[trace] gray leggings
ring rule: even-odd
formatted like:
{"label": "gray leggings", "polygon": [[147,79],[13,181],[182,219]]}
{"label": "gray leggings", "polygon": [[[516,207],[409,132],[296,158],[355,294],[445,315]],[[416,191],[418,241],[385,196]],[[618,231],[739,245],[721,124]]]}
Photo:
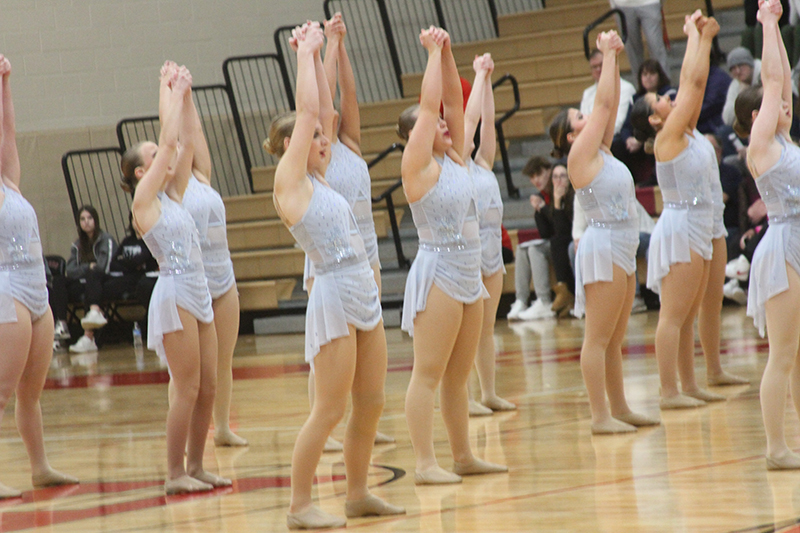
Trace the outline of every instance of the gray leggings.
{"label": "gray leggings", "polygon": [[515,259],[515,279],[516,299],[528,303],[530,296],[530,285],[532,279],[536,296],[544,304],[552,304],[550,277],[550,240],[541,240],[528,247],[518,247]]}

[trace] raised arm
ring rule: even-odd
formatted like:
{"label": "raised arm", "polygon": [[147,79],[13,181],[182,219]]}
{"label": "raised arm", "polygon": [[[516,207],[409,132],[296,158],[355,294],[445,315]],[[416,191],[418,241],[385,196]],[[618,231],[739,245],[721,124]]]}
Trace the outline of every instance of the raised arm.
{"label": "raised arm", "polygon": [[484,54],[484,65],[487,71],[483,95],[481,110],[481,118],[480,143],[478,151],[476,155],[476,163],[491,171],[494,164],[496,149],[495,110],[495,103],[491,78],[494,68],[494,64],[490,54]]}
{"label": "raised arm", "polygon": [[607,123],[602,142],[603,146],[610,147],[612,143],[616,128],[616,124],[621,95],[621,87],[619,65],[619,54],[624,48],[624,44],[619,36],[617,35],[611,39],[611,46],[617,54],[617,59],[615,63],[615,74],[614,78],[615,84],[615,90],[613,102],[613,106],[611,110],[611,119]]}
{"label": "raised arm", "polygon": [[361,156],[361,130],[360,111],[358,103],[356,85],[353,68],[347,52],[346,41],[346,27],[343,21],[338,27],[342,33],[339,48],[339,67],[338,74],[339,78],[340,104],[341,113],[339,135],[342,140],[347,143],[348,147]]}
{"label": "raised arm", "polygon": [[[314,53],[314,59],[316,86],[318,91],[319,111],[318,119],[322,126],[324,135],[329,139],[333,139],[335,133],[334,129],[335,113],[332,96],[321,55],[321,47]],[[314,23],[316,30],[322,36],[322,31],[319,27],[318,23]]]}
{"label": "raised arm", "polygon": [[482,110],[485,90],[487,83],[487,72],[484,66],[484,56],[480,56],[476,55],[473,61],[473,68],[475,75],[470,94],[465,108],[464,117],[464,142],[463,153],[467,156],[471,153],[474,148],[474,141],[475,133],[482,116]]}
{"label": "raised arm", "polygon": [[326,78],[326,82],[331,94],[331,98],[335,100],[337,81],[337,69],[339,58],[339,48],[341,36],[337,30],[337,22],[341,22],[341,13],[337,12],[330,20],[324,21],[324,34],[327,40],[323,64]]}
{"label": "raised arm", "polygon": [[[169,191],[174,194],[175,199],[182,201],[183,195],[190,179],[194,164],[196,137],[196,129],[198,122],[197,115],[190,86],[183,94],[183,101],[182,110],[179,122],[179,141],[176,160],[172,178],[168,186]],[[187,75],[191,79],[190,75],[185,67],[181,67],[180,73]],[[202,128],[200,132],[202,137]]]}
{"label": "raised arm", "polygon": [[602,71],[598,85],[593,109],[579,135],[575,136],[569,151],[568,164],[571,179],[575,188],[581,188],[589,184],[602,167],[602,160],[598,153],[604,140],[609,121],[613,123],[615,119],[614,111],[618,103],[618,96],[616,90],[618,76],[616,67],[617,57],[617,52],[612,46],[612,42],[617,33],[613,31],[603,32],[597,37],[597,47],[603,54],[603,62]]}
{"label": "raised arm", "polygon": [[428,53],[428,59],[421,86],[420,101],[416,120],[410,132],[401,160],[401,173],[406,193],[410,201],[414,201],[427,191],[428,186],[426,178],[433,178],[439,167],[433,157],[433,147],[439,120],[439,107],[442,95],[442,49],[441,34],[437,34],[434,27],[421,31],[419,38]]}
{"label": "raised arm", "polygon": [[444,118],[451,136],[454,150],[460,155],[463,161],[469,156],[463,152],[464,142],[464,109],[463,92],[460,77],[452,51],[450,36],[443,30],[438,30],[444,33],[444,39],[442,49],[442,100],[444,111]]}
{"label": "raised arm", "polygon": [[0,56],[0,71],[2,75],[2,143],[0,147],[0,169],[3,178],[19,187],[21,173],[16,138],[15,115],[10,86],[11,65],[7,58]]}
{"label": "raised arm", "polygon": [[[309,154],[313,140],[317,132],[317,123],[320,111],[320,91],[318,86],[315,60],[323,41],[323,34],[317,25],[307,25],[294,29],[290,42],[297,52],[296,115],[294,126],[287,145],[275,171],[274,186],[275,198],[287,223],[291,225],[297,222],[305,211],[313,191],[310,181],[306,178]],[[323,84],[324,92],[330,97],[328,86]]]}
{"label": "raised arm", "polygon": [[192,135],[194,143],[194,156],[192,162],[192,172],[198,180],[208,185],[211,184],[212,171],[213,167],[209,147],[203,130],[202,123],[193,100],[191,98],[189,113],[193,120],[192,131]]}
{"label": "raised arm", "polygon": [[167,103],[159,102],[159,109],[164,109],[164,118],[161,124],[158,147],[156,154],[148,169],[138,183],[136,188],[132,205],[134,220],[141,234],[146,233],[157,221],[160,215],[160,206],[157,202],[157,194],[161,191],[169,177],[169,168],[176,154],[185,98],[185,93],[189,91],[191,86],[191,78],[187,71],[179,73],[172,83],[170,91],[160,91],[160,99],[167,99]]}
{"label": "raised arm", "polygon": [[751,168],[754,177],[773,165],[780,157],[781,147],[775,140],[775,135],[779,133],[780,116],[786,103],[782,99],[784,87],[784,68],[782,64],[781,49],[782,41],[778,25],[782,10],[779,0],[769,2],[762,0],[759,4],[759,11],[757,16],[763,27],[763,40],[761,77],[763,88],[763,94],[761,106],[752,126],[747,160],[754,163],[757,168]]}

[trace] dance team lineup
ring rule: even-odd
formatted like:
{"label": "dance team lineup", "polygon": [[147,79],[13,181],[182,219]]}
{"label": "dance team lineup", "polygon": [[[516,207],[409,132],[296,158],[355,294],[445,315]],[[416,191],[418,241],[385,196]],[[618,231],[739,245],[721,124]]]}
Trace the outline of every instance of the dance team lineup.
{"label": "dance team lineup", "polygon": [[[381,303],[381,261],[372,210],[370,173],[361,150],[362,127],[344,17],[338,12],[330,20],[295,26],[288,43],[296,56],[296,110],[274,118],[262,148],[278,158],[272,198],[278,215],[305,254],[303,286],[307,293],[304,358],[309,367],[310,414],[297,435],[291,458],[291,496],[286,523],[289,529],[345,528],[348,518],[405,514],[405,508],[372,494],[368,480],[374,444],[397,439],[376,431],[384,409],[388,353]],[[461,483],[464,476],[504,476],[509,467],[480,458],[470,442],[469,417],[477,413],[516,410],[517,406],[496,393],[494,327],[503,288],[503,198],[493,168],[497,143],[491,54],[474,56],[474,78],[466,101],[447,30],[432,26],[419,32],[419,44],[427,55],[418,104],[406,108],[397,118],[397,134],[405,145],[401,163],[402,184],[420,243],[405,284],[401,327],[413,340],[413,366],[405,398],[405,417],[413,453],[413,483],[419,486]],[[247,446],[249,442],[231,430],[232,362],[239,329],[240,303],[227,239],[225,205],[214,187],[213,160],[192,95],[191,70],[167,60],[160,68],[158,104],[159,137],[130,147],[121,158],[121,188],[132,194],[130,238],[147,246],[137,250],[137,265],[150,261],[159,273],[150,283],[145,344],[169,367],[169,405],[166,422],[166,495],[202,492],[230,486],[233,481],[205,469],[203,459],[212,419],[215,446]],[[660,410],[694,409],[727,398],[700,385],[694,373],[696,319],[710,387],[747,384],[748,380],[723,369],[720,360],[721,316],[727,257],[723,193],[716,147],[698,128],[718,21],[697,11],[685,16],[686,47],[677,91],[643,90],[628,112],[632,139],[652,153],[664,210],[649,231],[646,286],[661,298],[655,340]],[[540,231],[557,231],[565,208],[586,218],[571,268],[566,246],[552,245],[558,304],[537,310],[541,317],[570,312],[584,321],[580,365],[591,416],[591,433],[603,438],[661,424],[660,417],[630,409],[623,380],[623,348],[638,286],[636,275],[642,218],[630,169],[612,153],[621,98],[620,53],[627,48],[617,31],[600,32],[592,59],[600,69],[590,113],[564,108],[549,125],[553,154],[550,208],[532,198]],[[745,163],[764,202],[770,224],[753,253],[746,310],[762,338],[769,331],[769,356],[759,390],[768,470],[800,470],[800,457],[787,442],[784,417],[787,391],[800,411],[800,181],[800,149],[792,140],[792,70],[778,24],[783,12],[780,0],[760,0],[756,17],[763,30],[760,80],[737,94],[733,108],[735,132],[747,141]],[[46,454],[40,401],[56,341],[65,334],[65,307],[50,295],[36,213],[22,195],[12,93],[13,58],[0,56],[0,414],[14,396],[16,424],[29,458],[34,488],[78,484],[80,479],[53,469]],[[104,325],[95,271],[107,271],[119,247],[100,229],[96,209],[80,208],[78,237],[67,268],[74,280],[63,291],[85,290],[84,334],[72,351],[95,350],[94,331]],[[323,511],[312,498],[317,468],[324,451],[342,450],[347,483],[343,516]],[[433,446],[437,395],[453,466],[443,468]],[[352,403],[342,443],[331,437]],[[20,498],[22,491],[0,483],[0,499]],[[473,401],[468,383],[473,367],[481,386]],[[556,263],[567,265],[563,278]],[[643,67],[660,70],[657,61]]]}

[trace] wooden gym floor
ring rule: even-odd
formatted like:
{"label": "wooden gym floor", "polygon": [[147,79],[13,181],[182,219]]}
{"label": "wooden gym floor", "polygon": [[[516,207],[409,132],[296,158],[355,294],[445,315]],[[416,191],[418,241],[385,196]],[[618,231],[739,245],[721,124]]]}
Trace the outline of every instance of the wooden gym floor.
{"label": "wooden gym floor", "polygon": [[[390,354],[386,408],[379,429],[397,438],[397,444],[375,446],[371,481],[377,494],[408,509],[406,516],[349,520],[348,529],[371,531],[559,531],[660,532],[796,531],[800,513],[800,472],[766,472],[764,457],[765,443],[757,388],[767,355],[767,343],[758,336],[741,306],[723,309],[723,362],[729,370],[752,379],[752,385],[714,389],[728,396],[728,401],[695,410],[661,413],[663,425],[628,435],[592,437],[588,406],[579,368],[582,321],[550,320],[511,325],[497,321],[498,392],[519,404],[519,410],[470,420],[473,448],[479,456],[508,464],[510,474],[468,478],[459,486],[414,487],[413,457],[403,414],[403,401],[412,361],[412,341],[398,330],[387,330]],[[202,495],[165,497],[161,488],[165,475],[165,418],[167,407],[167,375],[150,351],[138,364],[130,346],[106,346],[97,357],[57,354],[42,402],[50,461],[57,468],[82,478],[79,486],[31,490],[29,464],[9,407],[0,429],[0,481],[26,491],[21,499],[0,501],[0,532],[18,531],[239,532],[284,530],[289,496],[289,463],[296,432],[307,416],[307,368],[302,359],[303,336],[241,337],[237,346],[232,420],[235,430],[252,443],[246,449],[215,448],[210,438],[205,466],[235,480],[233,488]],[[631,317],[625,366],[627,394],[633,408],[657,415],[658,381],[652,342],[658,315],[652,312]],[[325,454],[319,467],[315,495],[324,509],[343,516],[344,492],[342,454]],[[452,465],[441,419],[436,415],[436,448],[442,466]],[[787,401],[787,433],[793,448],[800,447],[799,421]],[[697,368],[701,384],[706,376],[698,347]],[[341,425],[334,436],[342,438]]]}

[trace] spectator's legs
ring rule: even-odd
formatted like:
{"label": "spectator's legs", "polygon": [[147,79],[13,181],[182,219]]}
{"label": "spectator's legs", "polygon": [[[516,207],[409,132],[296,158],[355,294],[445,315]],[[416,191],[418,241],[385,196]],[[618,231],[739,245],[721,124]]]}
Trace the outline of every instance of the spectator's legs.
{"label": "spectator's legs", "polygon": [[528,250],[534,287],[537,298],[539,300],[548,307],[552,304],[549,264],[550,252],[550,241],[544,241],[531,246]]}
{"label": "spectator's legs", "polygon": [[515,284],[516,300],[521,301],[527,306],[530,299],[531,269],[531,264],[527,248],[518,247],[515,256]]}
{"label": "spectator's legs", "polygon": [[[636,8],[641,25],[642,30],[646,38],[651,58],[659,62],[666,73],[671,73],[668,64],[667,53],[663,38],[661,2],[657,2]],[[634,72],[638,72],[638,64],[637,68]]]}
{"label": "spectator's legs", "polygon": [[639,67],[644,60],[644,54],[643,43],[641,35],[641,28],[638,8],[629,8],[621,7],[619,8],[624,14],[626,19],[627,39],[625,46],[626,53],[628,57],[632,72],[638,72]]}

